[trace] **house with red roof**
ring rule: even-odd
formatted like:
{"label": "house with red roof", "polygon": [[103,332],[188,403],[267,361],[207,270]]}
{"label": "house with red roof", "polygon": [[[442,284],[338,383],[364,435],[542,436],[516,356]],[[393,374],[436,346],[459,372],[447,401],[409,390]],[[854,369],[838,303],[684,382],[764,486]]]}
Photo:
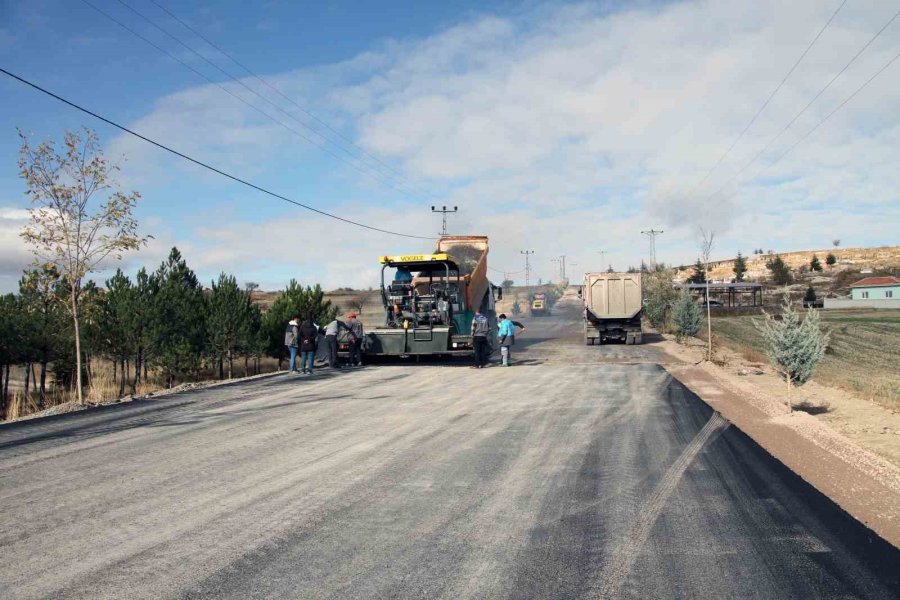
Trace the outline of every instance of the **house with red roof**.
{"label": "house with red roof", "polygon": [[850,285],[852,300],[885,300],[900,299],[900,279],[892,276],[877,276],[873,277],[867,277]]}

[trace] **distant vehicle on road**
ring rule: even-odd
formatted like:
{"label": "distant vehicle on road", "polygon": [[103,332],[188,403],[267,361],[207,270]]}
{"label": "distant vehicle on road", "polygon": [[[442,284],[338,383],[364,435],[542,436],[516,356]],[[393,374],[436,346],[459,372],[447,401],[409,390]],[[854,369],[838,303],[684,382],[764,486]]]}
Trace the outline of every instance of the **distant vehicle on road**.
{"label": "distant vehicle on road", "polygon": [[530,312],[532,317],[545,316],[550,316],[550,311],[546,295],[545,293],[539,292],[532,295]]}
{"label": "distant vehicle on road", "polygon": [[[718,308],[722,308],[725,306],[721,302],[713,299],[708,301],[709,308],[713,309]],[[707,303],[702,301],[701,300],[700,304],[703,308],[707,308]]]}
{"label": "distant vehicle on road", "polygon": [[598,272],[585,274],[581,294],[584,306],[584,336],[586,345],[599,345],[611,340],[623,341],[629,345],[642,343],[641,317],[643,313],[642,280],[641,273],[618,273]]}

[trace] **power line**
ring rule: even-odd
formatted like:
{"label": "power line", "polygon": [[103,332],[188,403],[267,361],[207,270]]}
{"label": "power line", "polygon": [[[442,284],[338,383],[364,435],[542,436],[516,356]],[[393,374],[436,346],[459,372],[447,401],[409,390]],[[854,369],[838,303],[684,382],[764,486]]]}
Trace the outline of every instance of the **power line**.
{"label": "power line", "polygon": [[524,273],[526,269],[522,269],[517,271],[510,271],[502,269],[498,269],[493,267],[488,266],[487,269],[506,275],[514,275]]}
{"label": "power line", "polygon": [[802,136],[782,154],[777,157],[773,162],[766,166],[764,171],[777,163],[804,141],[837,112],[847,104],[859,93],[883,72],[889,68],[893,63],[900,59],[900,52],[894,56],[875,73],[830,112],[813,127]]}
{"label": "power line", "polygon": [[[770,163],[758,171],[755,176],[758,176],[779,162],[816,131],[821,126],[848,103],[866,87],[900,58],[900,53],[895,55],[853,92],[848,96],[821,120],[803,135],[783,153]],[[722,190],[724,185],[715,191],[714,194]]]}
{"label": "power line", "polygon": [[[340,144],[324,135],[282,108],[278,105],[254,90],[239,79],[207,58],[177,37],[123,0],[116,0],[122,5],[159,31],[236,83],[252,94],[269,104],[277,110],[326,142],[331,144],[355,160],[359,160],[366,169],[376,170],[362,161],[353,153]],[[401,185],[403,184],[402,177],[391,175]],[[395,188],[401,192],[409,194],[408,190]],[[320,148],[324,150],[320,145],[313,144]],[[379,172],[380,176],[384,174]]]}
{"label": "power line", "polygon": [[150,0],[154,5],[221,54],[251,76],[321,125],[348,143],[356,149],[364,156],[395,174],[397,178],[409,183],[401,173],[388,164],[362,149],[359,145],[310,111],[282,92],[208,38],[155,0]]}
{"label": "power line", "polygon": [[725,152],[719,158],[700,181],[694,186],[694,190],[704,183],[723,161],[732,151],[768,105],[819,39],[846,3],[848,0],[843,0],[814,38],[808,45],[785,75],[781,81],[771,93]]}
{"label": "power line", "polygon": [[338,216],[286,197],[231,174],[185,154],[130,129],[60,96],[1,67],[0,72],[71,107],[76,109],[135,137],[199,166],[253,189],[323,216],[366,229],[386,234],[415,239],[433,240],[436,238],[401,233],[368,225]]}
{"label": "power line", "polygon": [[[713,197],[743,173],[753,164],[805,113],[858,58],[900,15],[899,9],[873,37],[869,39],[840,71],[835,75],[831,79],[775,136],[740,169],[722,185],[709,195],[708,199]],[[881,69],[885,70],[890,63]],[[868,85],[868,81],[860,88]]]}
{"label": "power line", "polygon": [[[402,193],[411,197],[415,197],[412,193],[395,185],[390,181],[382,177],[380,173],[364,165],[360,165],[332,151],[303,133],[281,121],[257,106],[232,92],[197,69],[188,64],[157,44],[95,5],[88,0],[82,0],[82,2],[133,35],[180,64],[235,99],[264,116],[273,122],[331,156],[343,162],[363,174],[398,192]],[[321,137],[326,138],[296,118],[250,88],[245,84],[222,69],[170,34],[124,2],[118,1],[177,42],[241,86],[270,104],[296,122]],[[354,160],[359,160],[342,147],[338,146],[342,150],[350,155]]]}

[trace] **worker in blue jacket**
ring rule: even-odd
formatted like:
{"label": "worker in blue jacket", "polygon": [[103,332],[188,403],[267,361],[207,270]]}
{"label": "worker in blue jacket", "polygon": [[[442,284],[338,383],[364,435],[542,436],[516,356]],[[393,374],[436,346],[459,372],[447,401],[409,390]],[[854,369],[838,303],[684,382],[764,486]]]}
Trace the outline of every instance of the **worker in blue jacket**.
{"label": "worker in blue jacket", "polygon": [[508,319],[504,313],[499,314],[498,333],[499,343],[501,350],[501,366],[510,366],[511,359],[510,352],[511,347],[514,343],[516,328],[518,326],[525,332],[525,327],[521,324]]}

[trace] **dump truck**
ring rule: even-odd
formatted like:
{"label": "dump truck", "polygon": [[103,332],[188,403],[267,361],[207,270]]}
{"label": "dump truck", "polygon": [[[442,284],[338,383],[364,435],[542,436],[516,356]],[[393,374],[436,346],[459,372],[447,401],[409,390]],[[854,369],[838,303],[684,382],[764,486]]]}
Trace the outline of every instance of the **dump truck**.
{"label": "dump truck", "polygon": [[542,316],[548,316],[550,312],[547,300],[546,294],[542,292],[538,292],[533,294],[531,302],[531,309],[530,307],[531,316],[535,317]]}
{"label": "dump truck", "polygon": [[582,288],[580,293],[584,307],[584,336],[586,345],[597,345],[614,340],[623,341],[627,344],[642,344],[641,320],[643,313],[642,282],[641,273],[618,273],[598,272],[585,274]]}
{"label": "dump truck", "polygon": [[487,317],[492,331],[497,327],[495,304],[502,296],[502,289],[492,284],[487,277],[488,238],[484,236],[441,236],[432,254],[381,256],[381,293],[385,314],[383,323],[367,332],[363,346],[364,353],[369,356],[433,356],[474,355],[474,348],[470,326],[478,308]]}

